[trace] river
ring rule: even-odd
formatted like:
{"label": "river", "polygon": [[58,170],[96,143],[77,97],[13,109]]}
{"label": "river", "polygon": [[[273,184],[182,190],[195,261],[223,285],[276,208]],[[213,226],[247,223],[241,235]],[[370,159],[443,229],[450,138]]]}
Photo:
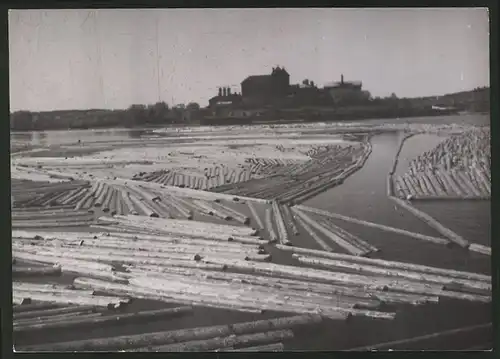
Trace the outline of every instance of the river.
{"label": "river", "polygon": [[[286,349],[317,349],[328,350],[342,349],[411,337],[491,321],[491,305],[452,300],[444,300],[438,304],[415,307],[397,308],[398,315],[394,321],[383,321],[358,318],[347,324],[328,321],[316,328],[312,336],[307,327],[303,333],[300,329],[294,331],[297,339],[287,345]],[[372,136],[373,150],[364,167],[346,179],[342,185],[332,189],[308,201],[306,205],[370,221],[429,235],[440,236],[437,232],[404,210],[395,206],[387,197],[386,178],[399,144],[401,133],[390,132]],[[334,222],[380,248],[379,258],[485,273],[490,273],[491,257],[401,236],[340,221]],[[442,223],[472,242],[490,245],[491,231],[490,201],[443,201],[420,203],[415,206],[430,214]],[[144,130],[112,130],[57,131],[29,133],[11,133],[13,142],[39,146],[74,143],[78,141],[118,141],[140,137]],[[433,147],[443,139],[435,135],[418,135],[408,141],[403,148],[397,171],[401,173],[409,159]],[[447,123],[489,125],[489,116],[449,116],[442,118],[403,119],[403,123]],[[436,343],[434,349],[462,349],[470,346],[467,341]],[[222,321],[218,317],[220,311],[207,310],[201,314],[207,323],[214,324]],[[388,120],[370,120],[359,124],[384,124]],[[305,243],[302,238],[297,244],[316,249],[315,243]],[[491,342],[491,338],[475,338],[477,342]],[[231,318],[241,317],[247,320],[245,315],[231,314]],[[156,324],[148,329],[161,330]]]}

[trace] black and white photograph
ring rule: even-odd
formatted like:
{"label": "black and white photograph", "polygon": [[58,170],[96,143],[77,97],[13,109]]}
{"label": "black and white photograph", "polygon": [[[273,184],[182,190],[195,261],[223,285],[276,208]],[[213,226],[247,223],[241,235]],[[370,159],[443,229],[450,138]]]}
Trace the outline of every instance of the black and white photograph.
{"label": "black and white photograph", "polygon": [[301,351],[490,351],[493,347],[492,310],[490,80],[490,14],[487,8],[292,8],[10,9],[8,17],[9,61],[13,352],[274,352]]}

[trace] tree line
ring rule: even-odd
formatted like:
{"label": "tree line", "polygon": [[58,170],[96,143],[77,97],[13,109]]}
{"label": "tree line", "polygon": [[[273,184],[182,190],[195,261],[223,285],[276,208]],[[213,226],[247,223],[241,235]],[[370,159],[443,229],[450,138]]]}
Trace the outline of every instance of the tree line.
{"label": "tree line", "polygon": [[187,105],[182,104],[170,107],[164,102],[159,102],[150,105],[134,104],[124,110],[104,110],[100,109],[82,110],[70,110],[48,111],[34,112],[36,111],[17,111],[10,114],[10,129],[20,131],[39,130],[62,129],[82,129],[116,127],[134,127],[156,125],[164,125],[186,123],[192,123],[197,120],[201,109],[197,103],[192,102]]}

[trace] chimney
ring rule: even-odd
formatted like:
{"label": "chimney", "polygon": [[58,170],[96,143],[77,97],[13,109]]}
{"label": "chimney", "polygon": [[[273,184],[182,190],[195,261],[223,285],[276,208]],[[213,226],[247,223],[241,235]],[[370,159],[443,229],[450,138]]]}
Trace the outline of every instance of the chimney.
{"label": "chimney", "polygon": [[341,84],[345,83],[344,82],[344,77],[342,73],[341,75]]}
{"label": "chimney", "polygon": [[220,86],[218,89],[218,96],[222,96],[222,89]]}
{"label": "chimney", "polygon": [[227,95],[230,96],[231,94],[231,90],[228,86],[227,91]]}
{"label": "chimney", "polygon": [[227,94],[225,86],[222,90],[222,91],[224,98]]}

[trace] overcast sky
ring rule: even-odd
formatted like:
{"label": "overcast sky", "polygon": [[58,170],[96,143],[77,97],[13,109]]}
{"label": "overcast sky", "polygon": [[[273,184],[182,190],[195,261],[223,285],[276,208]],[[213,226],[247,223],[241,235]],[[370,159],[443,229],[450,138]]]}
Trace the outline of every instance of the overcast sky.
{"label": "overcast sky", "polygon": [[393,92],[402,97],[436,95],[470,89],[489,84],[489,22],[487,9],[305,9],[238,9],[66,10],[16,10],[9,13],[11,111],[22,109],[35,110],[103,108],[125,108],[134,103],[153,103],[161,100],[169,104],[195,101],[206,107],[209,98],[217,94],[217,86],[226,85],[240,92],[240,82],[248,75],[268,74],[275,65],[284,66],[290,74],[292,84],[307,78],[320,85],[338,80],[342,72],[346,80],[362,80],[364,88],[376,96],[387,96]]}

